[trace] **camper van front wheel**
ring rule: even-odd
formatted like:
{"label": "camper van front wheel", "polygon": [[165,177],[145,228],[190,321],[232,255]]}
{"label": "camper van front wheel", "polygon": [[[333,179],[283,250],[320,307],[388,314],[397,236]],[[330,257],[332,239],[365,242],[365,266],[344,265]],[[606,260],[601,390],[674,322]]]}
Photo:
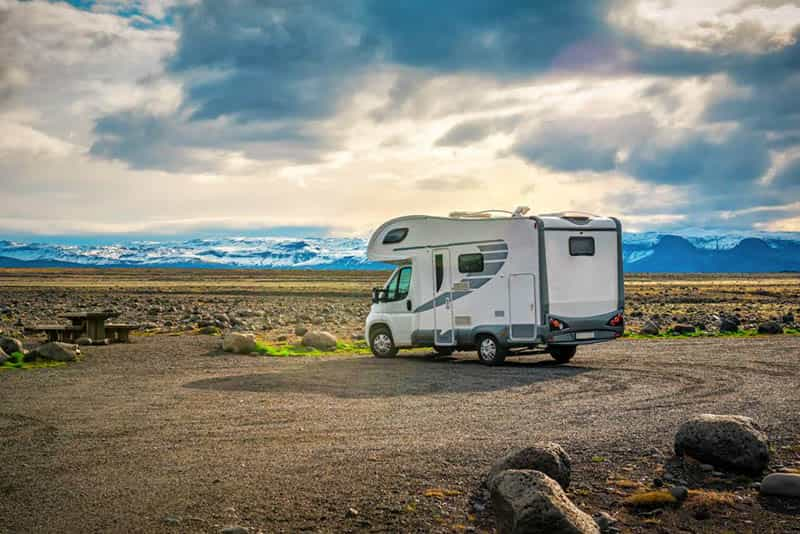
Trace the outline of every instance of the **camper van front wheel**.
{"label": "camper van front wheel", "polygon": [[577,347],[573,345],[574,346],[568,346],[551,346],[547,349],[552,358],[556,360],[556,362],[563,364],[563,363],[567,363],[573,358],[576,353]]}
{"label": "camper van front wheel", "polygon": [[398,350],[393,341],[390,331],[385,327],[379,326],[373,330],[370,341],[370,346],[374,356],[380,358],[390,358],[396,356]]}
{"label": "camper van front wheel", "polygon": [[490,335],[479,336],[477,340],[478,350],[478,354],[480,362],[486,365],[500,365],[505,361],[506,351],[504,347],[500,346],[496,339]]}

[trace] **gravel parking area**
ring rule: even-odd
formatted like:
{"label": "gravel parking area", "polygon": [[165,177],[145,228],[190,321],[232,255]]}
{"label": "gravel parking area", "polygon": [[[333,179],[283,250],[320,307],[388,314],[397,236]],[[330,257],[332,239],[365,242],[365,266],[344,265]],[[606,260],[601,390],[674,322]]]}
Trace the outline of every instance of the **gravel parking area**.
{"label": "gravel parking area", "polygon": [[545,439],[561,443],[573,458],[572,498],[589,514],[602,509],[619,515],[622,531],[788,532],[800,525],[800,504],[764,501],[741,480],[713,481],[740,496],[736,505],[702,521],[669,511],[650,523],[622,510],[622,492],[609,489],[607,479],[620,476],[645,481],[670,460],[672,438],[680,420],[695,413],[727,413],[751,416],[767,430],[775,450],[772,463],[800,467],[800,336],[622,341],[583,347],[570,365],[555,366],[546,355],[512,359],[502,368],[483,368],[471,353],[444,359],[416,356],[381,361],[370,357],[276,358],[226,355],[218,352],[219,338],[197,335],[138,337],[133,344],[85,348],[82,360],[64,368],[0,372],[0,532],[215,532],[235,524],[254,532],[431,531],[490,531],[492,514],[480,501],[480,482],[494,459],[509,449]]}

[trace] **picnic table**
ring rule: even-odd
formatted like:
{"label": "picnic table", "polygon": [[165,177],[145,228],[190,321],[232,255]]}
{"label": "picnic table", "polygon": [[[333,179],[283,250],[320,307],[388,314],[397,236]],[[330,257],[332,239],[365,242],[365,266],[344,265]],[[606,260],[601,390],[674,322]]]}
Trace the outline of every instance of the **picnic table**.
{"label": "picnic table", "polygon": [[73,326],[81,326],[87,337],[93,340],[101,340],[106,339],[106,319],[118,317],[121,313],[111,310],[107,311],[94,311],[72,312],[64,314],[61,316],[70,320]]}

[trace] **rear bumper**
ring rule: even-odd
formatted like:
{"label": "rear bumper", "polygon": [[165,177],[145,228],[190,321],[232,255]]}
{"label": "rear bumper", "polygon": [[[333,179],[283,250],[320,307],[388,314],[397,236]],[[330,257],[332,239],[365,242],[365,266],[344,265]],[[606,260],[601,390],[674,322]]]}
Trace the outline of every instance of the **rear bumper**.
{"label": "rear bumper", "polygon": [[576,345],[596,343],[612,340],[622,336],[624,332],[624,322],[617,326],[609,326],[609,322],[616,314],[623,313],[621,309],[608,313],[590,317],[567,317],[552,315],[548,316],[548,326],[551,319],[556,319],[568,327],[560,330],[554,330],[548,327],[548,332],[544,337],[546,344],[569,345]]}

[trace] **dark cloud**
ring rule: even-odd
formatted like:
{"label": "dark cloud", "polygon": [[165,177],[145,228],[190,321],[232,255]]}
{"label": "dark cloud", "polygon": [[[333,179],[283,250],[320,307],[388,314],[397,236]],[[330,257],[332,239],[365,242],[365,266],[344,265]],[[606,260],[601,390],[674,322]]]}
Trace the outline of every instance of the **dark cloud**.
{"label": "dark cloud", "polygon": [[501,132],[506,133],[512,131],[523,119],[520,115],[492,118],[467,121],[454,126],[444,134],[441,138],[436,141],[436,145],[441,146],[463,146],[473,144],[481,141],[495,133]]}

